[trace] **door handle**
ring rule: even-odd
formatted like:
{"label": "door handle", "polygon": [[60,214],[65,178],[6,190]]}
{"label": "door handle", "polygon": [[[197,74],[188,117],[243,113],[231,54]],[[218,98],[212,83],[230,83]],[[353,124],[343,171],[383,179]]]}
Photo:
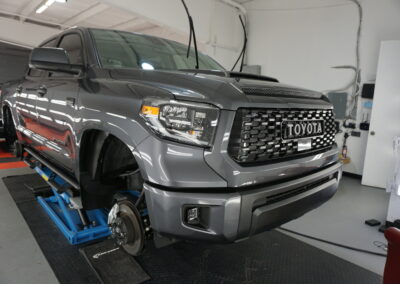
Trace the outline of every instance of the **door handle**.
{"label": "door handle", "polygon": [[43,85],[39,87],[37,91],[37,92],[42,98],[47,92],[47,87],[44,85]]}
{"label": "door handle", "polygon": [[63,141],[59,139],[54,139],[56,138],[52,139],[52,141],[63,146],[66,146],[67,145],[66,142]]}
{"label": "door handle", "polygon": [[67,106],[74,107],[75,105],[75,98],[69,97],[67,97],[66,100]]}
{"label": "door handle", "polygon": [[21,92],[22,94],[23,89],[22,85],[20,85],[16,88],[16,92],[20,94]]}

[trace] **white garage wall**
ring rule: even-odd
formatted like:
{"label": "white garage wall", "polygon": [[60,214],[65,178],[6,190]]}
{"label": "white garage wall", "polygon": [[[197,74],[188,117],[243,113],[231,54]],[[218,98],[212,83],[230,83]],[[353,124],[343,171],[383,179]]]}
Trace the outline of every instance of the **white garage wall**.
{"label": "white garage wall", "polygon": [[0,68],[0,85],[8,81],[18,79],[24,76],[26,70],[28,66],[28,58],[30,50],[26,49],[18,49],[10,50],[16,47],[10,46],[10,47],[0,42],[0,60],[1,66],[7,66],[7,68]]}
{"label": "white garage wall", "polygon": [[[349,71],[333,70],[330,66],[343,65],[355,65],[355,46],[358,17],[356,6],[348,1],[336,0],[255,0],[246,5],[249,11],[249,38],[248,63],[261,65],[263,74],[276,77],[282,82],[322,91],[345,86],[351,79],[353,74]],[[400,39],[400,0],[361,0],[364,11],[364,18],[361,45],[361,58],[362,78],[363,82],[375,79],[380,43],[383,40]],[[352,173],[362,174],[367,133],[362,132],[362,138],[350,137],[348,143],[349,154],[352,160],[350,164],[345,166],[345,170]],[[340,145],[343,139],[339,136],[338,141]],[[359,111],[359,121],[363,113]]]}
{"label": "white garage wall", "polygon": [[38,45],[44,40],[55,34],[61,32],[60,30],[37,25],[25,22],[23,23],[19,21],[0,17],[0,40],[6,42],[29,47],[33,47]]}
{"label": "white garage wall", "polygon": [[[211,23],[206,23],[202,21],[198,25],[209,25],[209,33],[206,46],[205,45],[204,51],[215,59],[226,68],[230,70],[235,62],[241,51],[244,37],[238,16],[237,10],[219,1],[212,0],[210,15]],[[201,17],[194,19],[197,21],[202,18]]]}

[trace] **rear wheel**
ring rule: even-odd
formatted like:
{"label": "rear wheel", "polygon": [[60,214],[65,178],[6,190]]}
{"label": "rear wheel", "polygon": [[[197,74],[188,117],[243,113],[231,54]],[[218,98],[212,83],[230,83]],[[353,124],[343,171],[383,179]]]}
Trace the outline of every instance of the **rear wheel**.
{"label": "rear wheel", "polygon": [[9,148],[13,148],[14,147],[14,143],[17,141],[17,137],[15,127],[10,109],[9,108],[5,108],[4,111],[4,132],[6,143]]}

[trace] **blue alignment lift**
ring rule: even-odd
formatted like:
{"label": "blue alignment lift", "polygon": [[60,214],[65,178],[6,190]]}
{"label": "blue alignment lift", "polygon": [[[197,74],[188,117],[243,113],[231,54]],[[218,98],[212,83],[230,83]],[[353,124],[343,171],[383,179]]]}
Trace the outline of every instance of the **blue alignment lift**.
{"label": "blue alignment lift", "polygon": [[99,239],[105,238],[111,235],[111,232],[107,223],[108,212],[104,209],[97,209],[85,211],[77,208],[67,190],[61,193],[60,193],[58,189],[68,187],[68,183],[45,166],[36,166],[34,169],[40,174],[42,178],[48,182],[54,195],[45,198],[40,196],[36,198],[45,211],[61,231],[71,244],[75,245],[93,241]]}

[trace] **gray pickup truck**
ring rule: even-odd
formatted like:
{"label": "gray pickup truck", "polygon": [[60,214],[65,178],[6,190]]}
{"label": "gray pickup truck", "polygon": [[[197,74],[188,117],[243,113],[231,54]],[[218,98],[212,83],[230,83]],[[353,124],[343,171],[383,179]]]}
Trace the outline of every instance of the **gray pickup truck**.
{"label": "gray pickup truck", "polygon": [[[71,28],[47,40],[31,53],[28,71],[24,79],[4,89],[1,99],[7,142],[25,150],[39,161],[55,170],[80,192],[79,196],[83,209],[110,208],[109,220],[113,235],[128,252],[136,254],[141,250],[150,230],[155,234],[172,238],[222,242],[235,242],[276,227],[302,215],[322,204],[335,194],[342,173],[335,141],[335,124],[332,106],[322,93],[287,86],[270,77],[227,71],[211,58],[199,53],[199,69],[193,69],[195,58],[186,54],[187,46],[160,38],[120,31],[84,28]],[[114,197],[125,190],[136,189],[142,193],[137,200],[119,199]],[[149,219],[144,221],[137,209],[138,205],[147,209]]]}

